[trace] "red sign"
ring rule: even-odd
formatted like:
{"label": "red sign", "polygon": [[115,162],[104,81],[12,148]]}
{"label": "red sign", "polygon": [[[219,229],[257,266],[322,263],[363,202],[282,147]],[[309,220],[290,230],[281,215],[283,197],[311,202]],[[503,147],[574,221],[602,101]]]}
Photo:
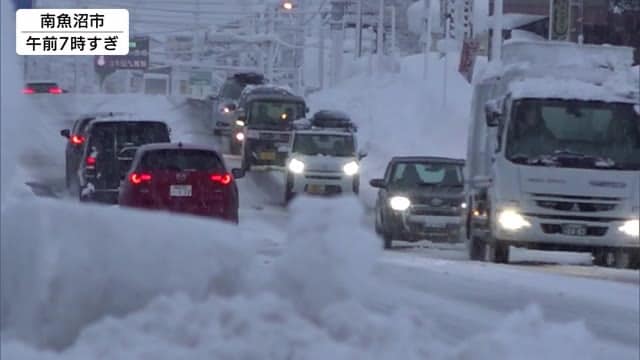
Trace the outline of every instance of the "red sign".
{"label": "red sign", "polygon": [[472,80],[475,62],[479,49],[479,41],[474,39],[465,39],[463,43],[462,53],[460,58],[459,71],[470,84]]}

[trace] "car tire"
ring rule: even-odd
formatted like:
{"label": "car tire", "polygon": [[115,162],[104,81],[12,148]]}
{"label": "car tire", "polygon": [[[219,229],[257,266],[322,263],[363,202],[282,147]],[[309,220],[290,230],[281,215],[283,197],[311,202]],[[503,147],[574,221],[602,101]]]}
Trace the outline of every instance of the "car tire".
{"label": "car tire", "polygon": [[639,267],[639,261],[640,261],[638,252],[630,249],[617,249],[613,254],[613,267],[620,269],[635,269]]}

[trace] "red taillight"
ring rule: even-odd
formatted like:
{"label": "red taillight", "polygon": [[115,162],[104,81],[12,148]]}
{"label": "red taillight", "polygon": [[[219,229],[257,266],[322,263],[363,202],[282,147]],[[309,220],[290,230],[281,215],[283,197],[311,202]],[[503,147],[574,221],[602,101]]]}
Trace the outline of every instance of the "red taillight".
{"label": "red taillight", "polygon": [[135,185],[138,185],[144,182],[150,182],[152,178],[151,174],[145,173],[131,173],[129,177],[130,182]]}
{"label": "red taillight", "polygon": [[33,94],[35,93],[34,89],[30,88],[26,88],[24,89],[23,90],[23,94]]}
{"label": "red taillight", "polygon": [[96,158],[92,156],[88,156],[85,161],[85,164],[89,167],[94,167],[96,163],[97,159]]}
{"label": "red taillight", "polygon": [[79,135],[72,135],[70,139],[71,143],[75,145],[79,145],[83,144],[85,138]]}
{"label": "red taillight", "polygon": [[63,90],[61,88],[57,87],[52,87],[47,91],[51,94],[62,94],[63,92]]}
{"label": "red taillight", "polygon": [[214,182],[217,182],[223,185],[227,185],[231,183],[232,181],[232,177],[230,174],[226,173],[224,174],[215,174],[211,175],[210,179]]}

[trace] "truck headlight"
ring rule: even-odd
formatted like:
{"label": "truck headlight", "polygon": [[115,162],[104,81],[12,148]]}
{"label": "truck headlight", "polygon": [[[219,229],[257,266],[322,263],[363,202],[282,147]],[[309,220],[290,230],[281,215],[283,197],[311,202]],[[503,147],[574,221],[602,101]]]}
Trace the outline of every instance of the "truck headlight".
{"label": "truck headlight", "polygon": [[343,170],[346,175],[351,176],[352,176],[358,173],[359,169],[359,166],[357,162],[353,161],[351,161],[343,166]]}
{"label": "truck headlight", "polygon": [[623,225],[619,227],[619,230],[628,235],[634,237],[639,237],[640,235],[640,221],[638,220],[628,220],[630,221],[626,221]]}
{"label": "truck headlight", "polygon": [[501,227],[506,230],[515,231],[519,230],[526,227],[530,227],[531,225],[524,217],[515,210],[511,209],[507,209],[499,213],[498,218],[498,222]]}
{"label": "truck headlight", "polygon": [[289,163],[288,167],[290,171],[296,174],[299,174],[303,172],[305,167],[305,164],[301,161],[296,159],[292,159]]}
{"label": "truck headlight", "polygon": [[410,207],[411,203],[409,198],[402,196],[395,196],[391,198],[389,202],[390,206],[393,210],[400,211],[404,211],[408,209]]}
{"label": "truck headlight", "polygon": [[245,126],[245,122],[241,120],[236,120],[235,123],[236,125],[241,127]]}

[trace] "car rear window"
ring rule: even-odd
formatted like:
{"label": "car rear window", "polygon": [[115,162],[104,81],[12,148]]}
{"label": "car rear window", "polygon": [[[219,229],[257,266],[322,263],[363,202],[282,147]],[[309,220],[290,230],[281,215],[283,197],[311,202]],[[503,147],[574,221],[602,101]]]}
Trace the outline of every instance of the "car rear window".
{"label": "car rear window", "polygon": [[32,89],[36,92],[48,92],[50,88],[53,88],[58,87],[56,83],[46,83],[42,82],[40,83],[29,83],[28,82],[27,87]]}
{"label": "car rear window", "polygon": [[139,165],[140,169],[149,171],[156,170],[195,171],[224,171],[224,166],[218,155],[214,152],[205,150],[185,149],[162,149],[146,152],[142,157]]}
{"label": "car rear window", "polygon": [[144,144],[170,142],[168,127],[163,122],[141,121],[135,121],[131,122],[125,121],[120,122],[113,122],[95,123],[91,130],[91,146],[95,146],[98,151],[104,151],[109,152],[113,151],[118,152],[127,147],[138,147]]}

